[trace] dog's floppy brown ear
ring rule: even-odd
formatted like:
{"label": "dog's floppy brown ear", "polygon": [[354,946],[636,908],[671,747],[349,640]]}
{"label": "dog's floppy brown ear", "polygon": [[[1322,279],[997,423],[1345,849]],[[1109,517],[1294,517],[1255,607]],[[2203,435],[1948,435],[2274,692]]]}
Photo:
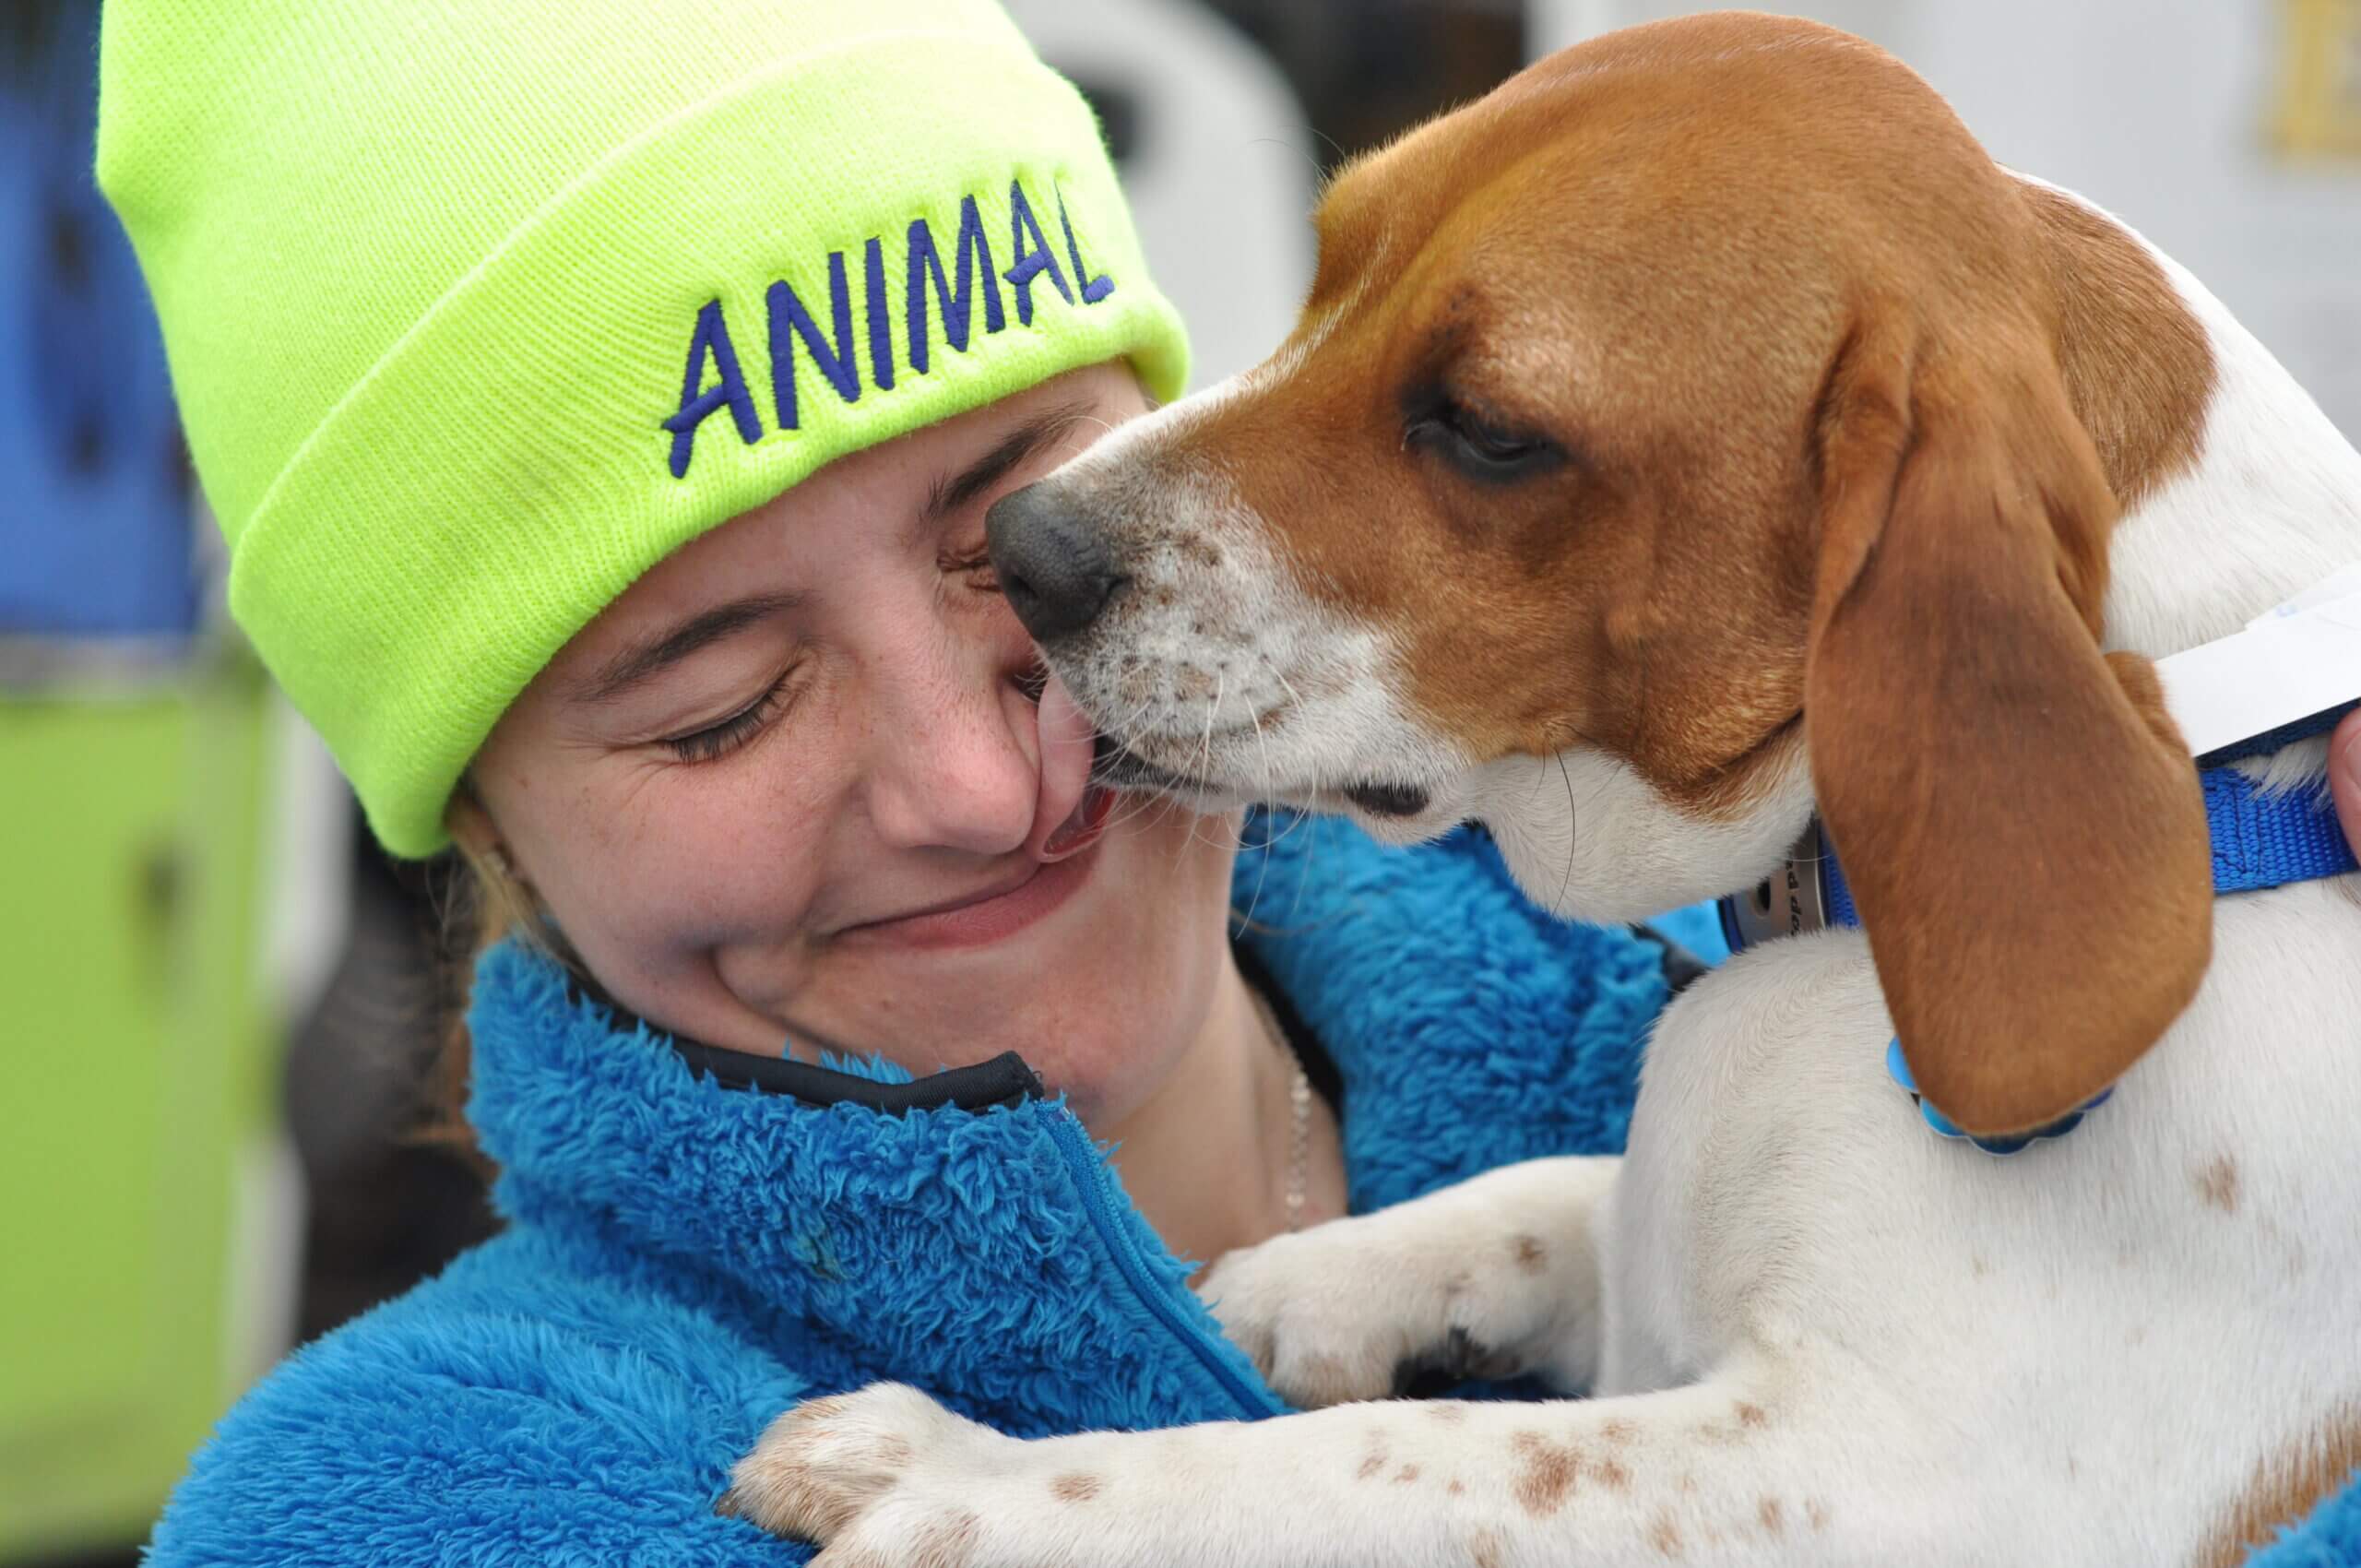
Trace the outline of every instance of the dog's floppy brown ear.
{"label": "dog's floppy brown ear", "polygon": [[2193,994],[2210,957],[2212,870],[2201,798],[2190,761],[2145,660],[2099,651],[2098,619],[2115,501],[2047,347],[2032,333],[1961,358],[1891,317],[1858,329],[1832,369],[1817,434],[1822,527],[1806,678],[1806,727],[1821,816],[1849,881],[1904,1051],[1922,1094],[1970,1133],[2023,1131],[2066,1114],[2107,1086],[2157,1039]]}

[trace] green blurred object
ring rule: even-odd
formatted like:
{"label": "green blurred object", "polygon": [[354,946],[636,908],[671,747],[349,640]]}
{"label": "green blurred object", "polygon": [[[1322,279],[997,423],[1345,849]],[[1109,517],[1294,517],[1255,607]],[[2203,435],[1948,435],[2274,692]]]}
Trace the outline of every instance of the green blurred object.
{"label": "green blurred object", "polygon": [[0,820],[8,824],[0,913],[0,1059],[6,1063],[0,1185],[0,1562],[142,1540],[193,1447],[270,1353],[268,1324],[284,1319],[267,1254],[286,1244],[277,1125],[279,1047],[265,998],[260,949],[270,709],[260,671],[243,652],[219,652],[138,676],[44,678],[30,693],[0,693]]}

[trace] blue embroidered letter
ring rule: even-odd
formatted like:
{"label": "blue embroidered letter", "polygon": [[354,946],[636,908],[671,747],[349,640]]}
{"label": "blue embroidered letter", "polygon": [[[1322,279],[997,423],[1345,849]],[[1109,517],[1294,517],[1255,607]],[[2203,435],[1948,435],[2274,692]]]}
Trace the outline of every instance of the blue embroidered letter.
{"label": "blue embroidered letter", "polygon": [[1013,266],[1003,274],[1014,291],[1019,323],[1029,326],[1033,316],[1029,289],[1038,275],[1046,270],[1061,296],[1071,305],[1075,299],[1017,180],[1011,183]]}
{"label": "blue embroidered letter", "polygon": [[881,239],[872,236],[865,242],[864,256],[866,313],[873,384],[879,390],[891,390],[895,385],[894,359],[887,306]]}
{"label": "blue embroidered letter", "polygon": [[852,334],[850,296],[843,252],[831,252],[828,259],[834,345],[821,336],[817,324],[788,282],[776,280],[767,291],[769,341],[773,380],[779,428],[799,429],[794,371],[794,336],[801,336],[815,365],[847,403],[858,402],[860,393],[858,361]]}
{"label": "blue embroidered letter", "polygon": [[970,338],[971,279],[980,279],[987,333],[1002,332],[1005,324],[999,285],[976,201],[971,195],[962,199],[960,226],[955,246],[957,268],[955,288],[948,282],[925,219],[913,220],[908,232],[907,327],[910,364],[914,374],[925,374],[929,367],[930,335],[928,315],[929,277],[943,313],[945,339],[954,350],[965,352]]}
{"label": "blue embroidered letter", "polygon": [[[699,310],[689,348],[681,403],[675,414],[662,422],[663,428],[673,433],[669,469],[676,479],[684,477],[690,465],[695,429],[708,415],[727,404],[742,441],[752,445],[764,433],[743,380],[718,298]],[[706,358],[709,354],[721,378],[713,387],[702,390]]]}
{"label": "blue embroidered letter", "polygon": [[1069,257],[1083,304],[1096,303],[1113,291],[1114,284],[1110,276],[1104,273],[1093,279],[1079,254],[1074,232],[1063,203],[1062,191],[1057,191],[1059,214]]}

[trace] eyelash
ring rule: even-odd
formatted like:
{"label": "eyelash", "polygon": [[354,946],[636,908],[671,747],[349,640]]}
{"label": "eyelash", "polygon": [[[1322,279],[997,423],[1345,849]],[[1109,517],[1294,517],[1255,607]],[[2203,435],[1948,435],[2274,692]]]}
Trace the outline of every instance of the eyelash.
{"label": "eyelash", "polygon": [[756,737],[772,719],[785,693],[789,679],[785,675],[753,704],[732,716],[708,727],[662,742],[682,761],[694,765],[712,762],[730,754]]}
{"label": "eyelash", "polygon": [[947,574],[967,576],[970,578],[969,586],[981,592],[998,593],[999,587],[986,546],[979,545],[973,552],[966,553],[946,552],[939,560],[939,567]]}

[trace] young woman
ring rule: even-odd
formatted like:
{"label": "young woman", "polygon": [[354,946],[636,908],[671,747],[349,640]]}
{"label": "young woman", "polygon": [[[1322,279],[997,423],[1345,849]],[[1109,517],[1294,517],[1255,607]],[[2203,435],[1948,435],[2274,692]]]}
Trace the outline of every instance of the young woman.
{"label": "young woman", "polygon": [[1191,1262],[1519,1158],[1619,1146],[1642,1035],[1667,992],[1663,945],[1536,916],[1477,837],[1395,854],[1334,823],[1242,828],[1089,788],[1089,744],[994,588],[981,546],[985,507],[1183,381],[1180,329],[1147,276],[1089,113],[986,0],[282,0],[220,10],[117,0],[106,11],[99,165],[157,294],[198,469],[231,544],[232,612],[340,760],[381,841],[407,857],[457,845],[516,929],[476,970],[470,1118],[500,1176],[504,1232],[431,1283],[300,1352],[223,1420],[156,1531],[152,1562],[779,1562],[800,1551],[715,1510],[732,1461],[796,1399],[894,1376],[1020,1433],[1266,1414],[1275,1401],[1186,1289]]}

